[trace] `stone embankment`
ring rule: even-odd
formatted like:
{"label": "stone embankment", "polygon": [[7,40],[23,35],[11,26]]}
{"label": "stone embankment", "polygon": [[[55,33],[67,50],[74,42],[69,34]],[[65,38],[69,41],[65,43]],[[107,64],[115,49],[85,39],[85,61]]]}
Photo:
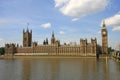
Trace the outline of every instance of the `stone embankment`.
{"label": "stone embankment", "polygon": [[113,59],[120,62],[120,52],[113,52],[112,55],[111,55]]}

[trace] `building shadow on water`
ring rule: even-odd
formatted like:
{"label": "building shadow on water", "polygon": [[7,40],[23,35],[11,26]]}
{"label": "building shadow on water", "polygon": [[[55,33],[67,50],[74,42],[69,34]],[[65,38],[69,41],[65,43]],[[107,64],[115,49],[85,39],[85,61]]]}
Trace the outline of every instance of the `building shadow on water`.
{"label": "building shadow on water", "polygon": [[105,58],[96,58],[97,65],[96,63],[97,69],[97,77],[98,79],[96,80],[112,80],[110,79],[109,68],[109,61],[108,63],[109,59],[108,57]]}

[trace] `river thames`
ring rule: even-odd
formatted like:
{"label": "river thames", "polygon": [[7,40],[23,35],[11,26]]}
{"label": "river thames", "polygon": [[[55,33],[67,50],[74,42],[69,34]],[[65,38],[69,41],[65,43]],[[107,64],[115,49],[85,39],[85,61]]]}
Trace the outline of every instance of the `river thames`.
{"label": "river thames", "polygon": [[115,61],[111,59],[106,58],[102,58],[98,60],[95,58],[65,58],[53,59],[49,58],[39,59],[30,59],[26,58],[28,59],[0,59],[0,80],[120,80],[120,63]]}

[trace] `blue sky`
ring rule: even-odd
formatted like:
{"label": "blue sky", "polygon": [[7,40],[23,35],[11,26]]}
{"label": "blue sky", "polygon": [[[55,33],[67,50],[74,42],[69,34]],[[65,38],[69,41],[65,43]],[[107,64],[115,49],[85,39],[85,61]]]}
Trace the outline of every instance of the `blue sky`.
{"label": "blue sky", "polygon": [[120,32],[120,0],[0,0],[0,46],[4,46],[5,43],[11,43],[13,42],[18,43],[22,45],[22,31],[27,28],[27,23],[29,23],[28,29],[32,29],[33,33],[33,41],[38,41],[39,44],[42,44],[43,40],[47,37],[49,38],[49,42],[50,44],[50,40],[52,31],[54,31],[56,39],[60,40],[62,45],[65,41],[66,43],[73,42],[77,42],[79,45],[80,38],[87,38],[89,43],[91,38],[92,37],[96,37],[98,41],[98,44],[102,45],[101,44],[101,33],[100,35],[101,26],[100,26],[103,20],[105,20],[108,31],[109,46],[112,46],[113,48],[117,48],[117,45],[120,44],[120,36],[119,38]]}

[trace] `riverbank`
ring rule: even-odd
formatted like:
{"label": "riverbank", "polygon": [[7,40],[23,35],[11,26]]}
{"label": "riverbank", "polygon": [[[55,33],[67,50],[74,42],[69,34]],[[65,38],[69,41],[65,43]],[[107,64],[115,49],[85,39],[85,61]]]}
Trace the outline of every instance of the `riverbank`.
{"label": "riverbank", "polygon": [[[0,56],[0,59],[13,58],[15,59],[20,58],[30,58],[34,59],[41,58],[96,58],[96,56]],[[109,56],[101,56],[98,58],[109,58]]]}

